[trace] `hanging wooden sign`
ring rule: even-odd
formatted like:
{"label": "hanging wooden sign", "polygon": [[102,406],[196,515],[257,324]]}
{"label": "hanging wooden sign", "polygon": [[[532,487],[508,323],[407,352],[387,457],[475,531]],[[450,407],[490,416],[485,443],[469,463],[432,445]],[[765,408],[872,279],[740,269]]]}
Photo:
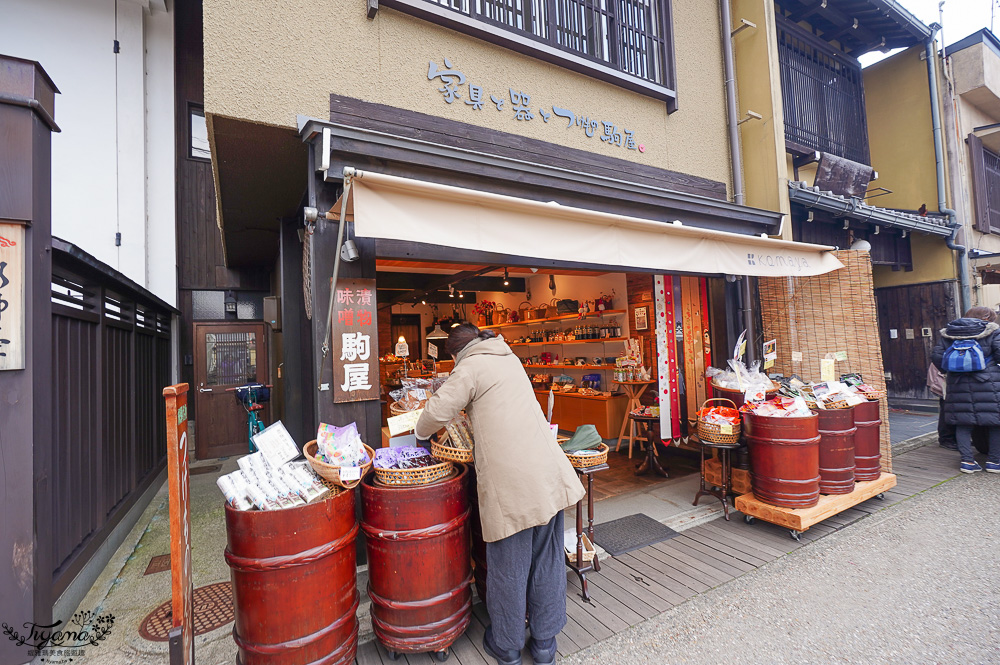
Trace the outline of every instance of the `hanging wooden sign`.
{"label": "hanging wooden sign", "polygon": [[377,399],[380,395],[378,360],[377,319],[375,296],[376,288],[374,279],[344,279],[337,282],[334,302],[332,347],[334,403],[341,403]]}
{"label": "hanging wooden sign", "polygon": [[25,232],[24,225],[5,223],[0,225],[0,370],[20,370],[25,368],[25,248],[24,244]]}
{"label": "hanging wooden sign", "polygon": [[163,389],[166,406],[168,493],[170,528],[172,594],[172,625],[169,635],[171,662],[183,665],[194,665],[193,579],[192,564],[188,442],[187,432],[188,426],[187,401],[188,384],[177,384]]}

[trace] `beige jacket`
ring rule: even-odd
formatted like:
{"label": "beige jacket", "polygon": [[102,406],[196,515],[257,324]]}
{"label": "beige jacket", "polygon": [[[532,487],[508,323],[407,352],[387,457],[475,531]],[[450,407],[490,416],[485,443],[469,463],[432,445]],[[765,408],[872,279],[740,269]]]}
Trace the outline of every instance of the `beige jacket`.
{"label": "beige jacket", "polygon": [[416,427],[416,437],[426,440],[465,409],[473,427],[475,442],[474,456],[478,482],[478,493],[484,541],[494,542],[528,528],[545,524],[559,511],[579,501],[585,493],[581,482],[555,440],[520,361],[503,339],[474,340],[457,356],[454,370],[440,390],[429,399]]}

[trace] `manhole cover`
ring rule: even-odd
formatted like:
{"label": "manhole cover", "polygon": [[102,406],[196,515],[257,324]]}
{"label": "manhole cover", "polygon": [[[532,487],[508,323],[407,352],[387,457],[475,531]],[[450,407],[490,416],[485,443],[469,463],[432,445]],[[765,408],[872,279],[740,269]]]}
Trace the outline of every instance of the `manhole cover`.
{"label": "manhole cover", "polygon": [[[229,581],[195,588],[193,597],[194,635],[200,635],[225,625],[235,619],[231,587]],[[164,642],[168,641],[168,635],[172,626],[171,609],[171,601],[167,601],[156,608],[144,619],[139,628],[139,633],[145,640]]]}
{"label": "manhole cover", "polygon": [[170,570],[171,564],[171,554],[164,554],[152,557],[143,576]]}

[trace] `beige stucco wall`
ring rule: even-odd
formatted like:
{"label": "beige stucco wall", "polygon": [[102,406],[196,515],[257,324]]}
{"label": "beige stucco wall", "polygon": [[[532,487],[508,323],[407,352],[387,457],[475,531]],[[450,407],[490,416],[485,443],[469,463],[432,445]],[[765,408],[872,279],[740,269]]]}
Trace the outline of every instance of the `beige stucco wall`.
{"label": "beige stucco wall", "polygon": [[931,282],[956,278],[955,261],[955,254],[945,246],[944,238],[916,233],[911,235],[911,251],[914,270],[910,271],[899,270],[894,272],[889,266],[873,266],[873,277],[876,288]]}
{"label": "beige stucco wall", "polygon": [[[324,119],[329,117],[329,95],[333,93],[410,110],[730,183],[719,15],[716,0],[675,1],[673,21],[680,110],[668,116],[665,103],[484,42],[386,8],[370,21],[365,16],[365,4],[356,0],[299,0],[293,4],[268,0],[205,0],[204,5],[205,112],[279,126],[294,126],[296,113]],[[608,145],[553,116],[547,124],[539,117],[523,123],[512,118],[508,88],[530,93],[532,108],[558,106],[632,130],[645,153]],[[479,112],[462,103],[445,104],[439,82],[427,80],[429,60],[443,67],[445,56],[474,83],[485,88],[487,105]],[[501,113],[488,99],[490,93],[508,98]],[[463,101],[467,98],[467,85],[462,87]]]}

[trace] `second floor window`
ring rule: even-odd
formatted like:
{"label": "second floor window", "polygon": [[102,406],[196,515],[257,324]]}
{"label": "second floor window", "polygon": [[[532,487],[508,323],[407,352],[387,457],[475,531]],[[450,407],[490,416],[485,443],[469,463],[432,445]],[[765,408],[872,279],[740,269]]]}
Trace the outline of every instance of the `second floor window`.
{"label": "second floor window", "polygon": [[971,133],[968,138],[973,186],[974,208],[976,229],[985,233],[1000,234],[1000,156],[985,147],[980,138]]}
{"label": "second floor window", "polygon": [[669,47],[669,0],[424,0],[505,30],[522,34],[562,51],[604,64],[624,73],[664,87],[672,87],[668,65]]}

